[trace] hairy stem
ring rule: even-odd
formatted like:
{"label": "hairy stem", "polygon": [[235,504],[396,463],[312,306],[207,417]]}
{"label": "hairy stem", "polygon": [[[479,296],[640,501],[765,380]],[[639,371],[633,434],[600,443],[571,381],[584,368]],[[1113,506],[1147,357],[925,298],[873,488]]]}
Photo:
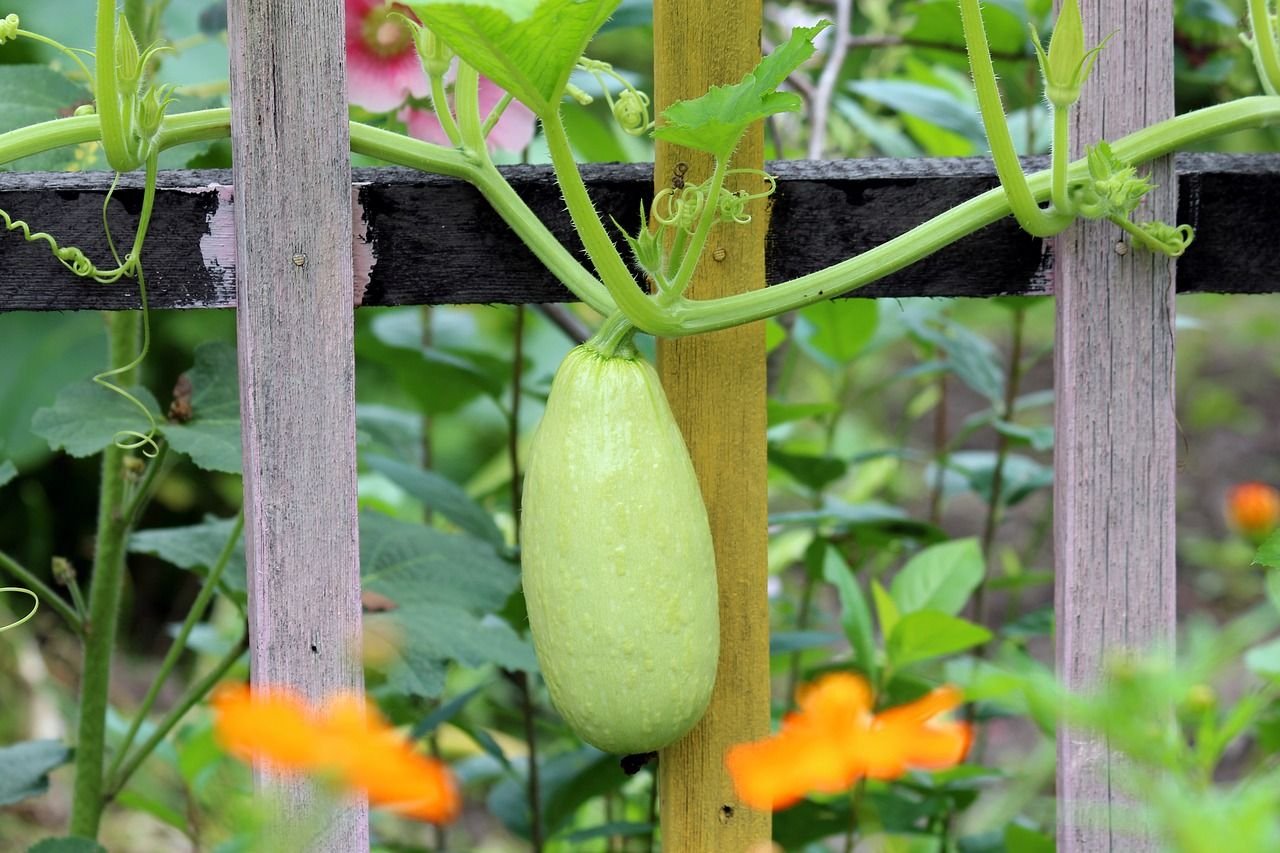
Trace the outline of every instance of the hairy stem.
{"label": "hairy stem", "polygon": [[[103,777],[106,717],[111,663],[115,644],[122,593],[126,574],[124,555],[129,524],[126,516],[124,462],[127,452],[112,443],[103,452],[95,553],[89,598],[89,613],[84,628],[84,661],[79,700],[78,727],[75,751],[76,774],[70,828],[71,834],[96,839],[103,803]],[[128,365],[135,359],[140,342],[139,316],[134,312],[106,313],[109,359],[113,368]],[[126,387],[134,382],[134,370],[114,377]]]}

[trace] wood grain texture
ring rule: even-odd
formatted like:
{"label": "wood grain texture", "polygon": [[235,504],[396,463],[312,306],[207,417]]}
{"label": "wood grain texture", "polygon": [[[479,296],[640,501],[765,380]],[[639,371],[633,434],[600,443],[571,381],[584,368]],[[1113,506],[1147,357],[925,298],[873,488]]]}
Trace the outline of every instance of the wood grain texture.
{"label": "wood grain texture", "polygon": [[[229,5],[234,183],[237,193],[234,215],[237,300],[252,676],[256,687],[285,686],[317,701],[341,691],[363,689],[358,653],[361,622],[357,533],[351,228],[351,179],[344,74],[344,9],[339,0],[234,0]],[[306,781],[259,777],[280,798],[280,831],[294,849],[333,851],[368,850],[367,806],[318,797]]]}
{"label": "wood grain texture", "polygon": [[[691,733],[661,752],[659,764],[660,819],[663,849],[675,853],[739,853],[771,838],[771,814],[750,809],[737,798],[724,764],[724,755],[732,744],[764,737],[770,731],[770,699],[767,590],[766,378],[763,324],[758,323],[708,335],[660,342],[657,364],[674,412],[686,438],[708,510],[716,552],[721,627],[719,669],[710,708]],[[701,95],[712,85],[736,82],[759,61],[760,0],[656,0],[654,5],[655,103],[659,112],[675,100]],[[696,297],[713,297],[763,287],[766,211],[760,207],[749,226],[716,226],[689,293]],[[697,181],[711,173],[710,157],[660,143],[654,184],[667,185],[677,161],[688,162],[690,179]],[[736,152],[734,166],[762,168],[763,127],[757,122]],[[713,260],[717,248],[725,249],[723,261]]]}
{"label": "wood grain texture", "polygon": [[[1097,683],[1106,660],[1126,649],[1141,650],[1170,646],[1175,622],[1175,567],[1174,264],[1145,252],[1116,250],[1123,233],[1112,224],[1078,224],[1059,237],[1055,281],[1057,320],[1055,383],[1057,389],[1054,518],[1058,668],[1068,688],[1085,691]],[[1171,0],[1085,0],[1081,4],[1088,45],[1118,31],[1101,56],[1073,122],[1074,154],[1100,138],[1113,138],[1173,115],[1173,17]],[[1160,850],[1125,791],[1125,762],[1099,736],[1062,726],[1058,738],[1058,849],[1064,853]],[[1154,162],[1151,176],[1159,188],[1148,196],[1136,218],[1172,220],[1178,207],[1170,160]]]}
{"label": "wood grain texture", "polygon": [[[352,230],[367,233],[364,259],[372,264],[362,305],[555,302],[572,297],[513,237],[476,191],[459,181],[397,168],[355,170],[357,205]],[[997,183],[988,159],[961,159],[774,162],[767,167],[779,177],[766,246],[766,283],[774,283],[816,270],[880,243]],[[1274,292],[1280,289],[1280,244],[1270,233],[1280,214],[1280,155],[1193,155],[1179,155],[1179,220],[1197,226],[1197,240],[1179,262],[1178,292]],[[232,307],[235,303],[234,199],[229,172],[168,172],[161,176],[153,230],[147,244],[149,294],[156,308]],[[1052,245],[1026,236],[1009,217],[913,266],[857,292],[859,296],[981,296],[1050,293],[1053,261]],[[0,207],[102,259],[107,254],[99,213],[111,176],[100,173],[0,175]],[[139,307],[136,286],[129,279],[110,286],[88,284],[65,271],[42,245],[25,244],[17,234],[0,235],[0,310],[121,310]],[[628,228],[636,224],[639,202],[652,197],[653,173],[650,164],[584,166],[596,205]],[[546,166],[503,168],[521,196],[566,245],[577,247],[560,195]],[[116,232],[130,234],[141,202],[140,178],[126,175],[110,206]]]}

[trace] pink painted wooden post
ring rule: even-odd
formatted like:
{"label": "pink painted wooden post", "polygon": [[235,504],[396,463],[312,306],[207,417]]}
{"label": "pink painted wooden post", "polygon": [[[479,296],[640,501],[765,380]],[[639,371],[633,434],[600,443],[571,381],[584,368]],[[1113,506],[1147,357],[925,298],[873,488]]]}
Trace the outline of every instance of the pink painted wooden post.
{"label": "pink painted wooden post", "polygon": [[[1174,366],[1174,269],[1170,260],[1134,250],[1119,229],[1108,223],[1079,224],[1058,238],[1055,288],[1057,305],[1055,511],[1057,654],[1060,675],[1072,689],[1094,685],[1108,656],[1125,649],[1169,647],[1175,623],[1174,490],[1175,473]],[[1101,138],[1114,138],[1173,115],[1173,17],[1171,0],[1081,0],[1088,46],[1116,31],[1084,93],[1073,126],[1074,157]],[[1058,849],[1064,853],[1156,850],[1123,797],[1120,763],[1103,740],[1064,727],[1058,740]],[[1149,195],[1138,218],[1175,219],[1176,187],[1170,158],[1156,163],[1151,173],[1159,188]]]}
{"label": "pink painted wooden post", "polygon": [[[360,614],[356,500],[350,172],[344,54],[344,8],[340,0],[231,0],[229,11],[240,371],[252,670],[255,685],[286,685],[314,699],[362,686],[358,657]],[[368,850],[367,810],[362,804],[319,809],[307,783],[270,779],[270,788],[282,798],[281,832],[304,833],[308,850],[349,851]]]}

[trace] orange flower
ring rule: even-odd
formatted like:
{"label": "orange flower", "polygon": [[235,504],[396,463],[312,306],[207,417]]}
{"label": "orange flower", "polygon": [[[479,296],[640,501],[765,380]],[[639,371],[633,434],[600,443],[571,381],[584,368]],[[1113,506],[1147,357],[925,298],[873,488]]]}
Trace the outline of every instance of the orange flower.
{"label": "orange flower", "polygon": [[1249,536],[1261,537],[1271,532],[1280,522],[1280,492],[1271,486],[1257,482],[1248,482],[1234,486],[1228,491],[1226,512],[1229,523],[1236,529]]}
{"label": "orange flower", "polygon": [[395,732],[361,696],[337,695],[322,712],[309,706],[304,700],[286,691],[252,692],[247,685],[227,685],[217,690],[211,702],[217,714],[214,731],[220,743],[240,760],[266,763],[281,774],[317,774],[368,796],[370,802],[411,818],[440,823],[456,819],[462,803],[453,776],[443,763],[422,754]]}
{"label": "orange flower", "polygon": [[848,789],[859,778],[894,779],[911,769],[935,770],[953,766],[962,760],[970,743],[970,726],[937,718],[960,704],[961,696],[956,687],[940,687],[914,702],[873,714],[871,689],[860,676],[836,672],[798,691],[798,710],[784,718],[780,732],[771,738],[731,747],[725,759],[739,796],[749,805],[761,809],[784,809],[812,792],[835,793]]}

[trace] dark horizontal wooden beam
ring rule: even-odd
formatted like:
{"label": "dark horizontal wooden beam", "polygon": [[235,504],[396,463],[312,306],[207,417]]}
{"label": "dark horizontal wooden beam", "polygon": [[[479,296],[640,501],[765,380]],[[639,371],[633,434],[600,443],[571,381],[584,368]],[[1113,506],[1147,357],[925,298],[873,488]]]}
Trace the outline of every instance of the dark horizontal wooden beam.
{"label": "dark horizontal wooden beam", "polygon": [[[459,181],[400,169],[376,169],[355,173],[353,243],[358,269],[352,300],[361,305],[554,302],[571,300],[569,293],[522,247],[474,189]],[[772,205],[767,278],[772,284],[813,271],[872,247],[997,184],[989,160],[971,159],[804,161],[772,163],[780,184]],[[1197,239],[1177,266],[1179,292],[1280,292],[1280,242],[1273,231],[1280,218],[1280,155],[1179,155],[1180,220],[1197,228]],[[229,172],[163,173],[144,258],[153,308],[231,307],[235,304],[235,247]],[[1052,245],[1027,236],[1007,217],[917,264],[856,292],[866,297],[1035,295],[1049,293]],[[110,256],[101,228],[101,209],[111,176],[101,173],[0,174],[0,208],[101,261]],[[0,311],[34,310],[127,309],[139,307],[136,282],[101,285],[79,279],[62,268],[42,243],[25,243],[18,232],[0,233]],[[641,202],[651,197],[651,164],[587,166],[584,171],[598,208],[634,230]],[[548,167],[512,167],[504,170],[521,196],[561,240],[581,253]],[[140,177],[125,175],[109,206],[113,230],[119,244],[128,245],[141,203]]]}

